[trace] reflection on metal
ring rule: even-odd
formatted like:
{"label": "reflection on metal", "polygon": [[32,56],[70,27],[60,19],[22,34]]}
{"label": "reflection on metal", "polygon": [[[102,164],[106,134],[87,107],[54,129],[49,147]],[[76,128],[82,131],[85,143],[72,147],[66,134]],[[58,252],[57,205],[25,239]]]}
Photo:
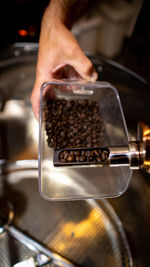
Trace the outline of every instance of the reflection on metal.
{"label": "reflection on metal", "polygon": [[76,267],[72,263],[68,261],[59,255],[55,253],[54,253],[38,242],[26,234],[21,231],[17,228],[15,226],[11,225],[12,221],[14,218],[14,209],[12,203],[9,202],[2,199],[0,199],[0,233],[4,232],[5,230],[8,234],[9,235],[14,238],[22,244],[24,245],[31,250],[39,253],[40,252],[44,254],[48,257],[56,264],[61,267]]}
{"label": "reflection on metal", "polygon": [[143,166],[145,166],[145,168],[148,173],[150,172],[149,168],[150,164],[150,127],[149,125],[145,123],[140,121],[138,124],[138,138],[140,138],[143,142],[144,143],[145,155]]}
{"label": "reflection on metal", "polygon": [[24,159],[37,158],[38,135],[38,123],[35,119],[32,111],[30,106],[26,105],[26,103],[22,100],[8,100],[5,104],[4,110],[0,114],[0,129],[1,127],[0,136],[0,158],[9,159],[9,161],[14,161]]}
{"label": "reflection on metal", "polygon": [[[144,132],[144,136],[150,135],[150,129],[146,130]],[[149,137],[149,139],[150,139],[150,138]]]}
{"label": "reflection on metal", "polygon": [[[86,219],[83,220],[78,223],[72,222],[67,222],[63,227],[61,231],[61,235],[59,236],[58,234],[57,238],[57,242],[55,242],[55,245],[58,251],[62,254],[66,251],[67,247],[72,247],[72,239],[78,239],[78,241],[80,245],[80,249],[82,249],[88,241],[89,239],[94,241],[98,233],[97,229],[99,228],[99,232],[100,230],[102,237],[104,233],[103,224],[103,217],[101,213],[97,213],[99,212],[95,209],[93,209],[88,215]],[[67,240],[71,240],[70,241],[68,244]],[[53,242],[51,239],[50,243]],[[73,236],[72,237],[72,238],[69,237]],[[111,229],[111,224],[110,227]],[[63,239],[62,237],[63,235]]]}
{"label": "reflection on metal", "polygon": [[[20,161],[18,166],[12,164],[5,167],[4,182],[2,186],[5,198],[7,198],[15,205],[15,213],[14,224],[21,230],[26,232],[34,238],[48,246],[51,251],[54,251],[73,262],[77,265],[86,266],[106,267],[124,267],[131,267],[132,265],[131,255],[124,232],[119,219],[110,206],[107,201],[100,201],[99,204],[95,201],[50,202],[44,200],[39,196],[38,187],[38,175],[37,170],[35,173],[35,164],[30,164],[30,170],[27,168],[26,161]],[[0,258],[5,259],[5,252],[2,256],[0,253]],[[8,188],[12,188],[11,189],[8,195]],[[33,172],[31,167],[33,165]]]}

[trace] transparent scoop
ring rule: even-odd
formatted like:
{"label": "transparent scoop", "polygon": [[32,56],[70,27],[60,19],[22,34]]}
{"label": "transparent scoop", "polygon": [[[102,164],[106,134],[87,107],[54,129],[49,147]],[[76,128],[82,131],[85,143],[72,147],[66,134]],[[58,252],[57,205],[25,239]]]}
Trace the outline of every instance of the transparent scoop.
{"label": "transparent scoop", "polygon": [[[98,82],[92,83],[81,80],[79,81],[57,81],[55,80],[43,85],[41,90],[40,101],[39,148],[39,179],[40,193],[45,199],[54,200],[69,200],[93,198],[100,198],[117,196],[124,192],[128,185],[131,177],[132,172],[127,165],[120,166],[117,168],[109,168],[110,164],[109,160],[112,153],[111,148],[123,146],[128,148],[129,138],[124,116],[119,96],[116,88],[107,82]],[[45,110],[48,102],[55,103],[54,99],[59,102],[65,100],[65,103],[72,101],[79,103],[80,100],[90,103],[94,101],[99,109],[100,117],[103,124],[103,140],[95,144],[93,139],[90,146],[90,141],[88,141],[88,150],[98,147],[102,149],[109,156],[107,161],[105,160],[101,162],[97,154],[97,161],[91,160],[86,163],[82,154],[82,162],[69,162],[66,167],[66,162],[60,162],[59,153],[56,149],[69,149],[76,146],[65,144],[59,141],[59,134],[56,133],[58,129],[54,129],[54,141],[59,142],[58,146],[52,146],[48,142],[48,138],[46,130]],[[85,139],[80,136],[83,140],[77,150],[79,151],[82,146],[86,150],[87,144],[83,145]],[[96,120],[93,116],[91,128],[95,129]],[[77,120],[78,125],[84,126],[84,121],[79,118],[80,124]],[[68,130],[64,139],[67,138],[70,131],[70,126],[66,126]],[[50,121],[54,119],[57,109],[55,109]],[[61,114],[65,117],[63,108]],[[90,138],[94,138],[90,133],[89,134]],[[75,114],[79,115],[78,109]],[[59,123],[59,119],[55,119]],[[60,135],[60,139],[64,138]],[[87,133],[86,128],[84,133]],[[105,165],[105,168],[100,167]],[[87,112],[89,113],[90,108]]]}

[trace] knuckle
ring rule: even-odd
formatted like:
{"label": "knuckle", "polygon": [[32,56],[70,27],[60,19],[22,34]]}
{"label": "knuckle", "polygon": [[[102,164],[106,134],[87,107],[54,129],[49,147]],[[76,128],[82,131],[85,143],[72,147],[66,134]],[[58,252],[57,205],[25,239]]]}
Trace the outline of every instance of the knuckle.
{"label": "knuckle", "polygon": [[91,61],[88,61],[85,66],[85,73],[90,74],[93,72],[93,65]]}
{"label": "knuckle", "polygon": [[69,58],[73,58],[76,53],[77,52],[75,47],[68,47],[67,50],[67,57]]}

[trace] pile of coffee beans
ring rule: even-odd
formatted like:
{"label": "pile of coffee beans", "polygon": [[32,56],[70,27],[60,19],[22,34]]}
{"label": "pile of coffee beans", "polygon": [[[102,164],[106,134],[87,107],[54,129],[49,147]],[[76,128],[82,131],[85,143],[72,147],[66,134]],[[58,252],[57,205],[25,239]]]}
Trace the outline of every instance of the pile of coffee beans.
{"label": "pile of coffee beans", "polygon": [[44,108],[45,114],[45,130],[46,128],[48,146],[49,146],[55,149],[69,148],[84,147],[95,147],[102,146],[103,144],[104,129],[101,117],[100,116],[98,103],[96,101],[85,99],[72,100],[58,99],[54,99],[46,103],[45,110]]}
{"label": "pile of coffee beans", "polygon": [[65,150],[61,152],[60,152],[59,156],[59,160],[63,163],[76,163],[81,162],[100,163],[106,162],[109,156],[109,151],[106,149],[94,148],[96,149],[88,150],[75,150],[69,151]]}

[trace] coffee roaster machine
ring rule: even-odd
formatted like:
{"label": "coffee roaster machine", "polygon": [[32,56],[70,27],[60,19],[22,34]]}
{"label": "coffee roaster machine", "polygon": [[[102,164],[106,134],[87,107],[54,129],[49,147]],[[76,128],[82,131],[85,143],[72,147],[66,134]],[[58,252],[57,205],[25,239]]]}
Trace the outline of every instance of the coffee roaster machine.
{"label": "coffee roaster machine", "polygon": [[[135,169],[132,176],[128,189],[122,196],[115,199],[50,202],[41,198],[38,188],[38,170],[37,157],[38,135],[38,123],[34,117],[30,102],[30,96],[34,79],[38,45],[29,43],[17,43],[0,54],[0,109],[0,162],[1,166],[0,181],[1,213],[0,228],[0,255],[2,266],[15,266],[30,262],[34,266],[81,266],[85,267],[92,266],[149,266],[150,257],[149,252],[150,242],[148,237],[150,233],[149,221],[150,191],[149,158],[149,128],[150,120],[149,116],[150,110],[149,104],[150,90],[149,85],[145,79],[135,73],[112,61],[97,57],[89,56],[93,62],[99,74],[99,80],[106,80],[118,89],[126,121],[131,142],[128,153],[123,153],[129,160],[128,164]],[[146,166],[139,170],[139,166]],[[110,160],[116,160],[115,156]]]}

